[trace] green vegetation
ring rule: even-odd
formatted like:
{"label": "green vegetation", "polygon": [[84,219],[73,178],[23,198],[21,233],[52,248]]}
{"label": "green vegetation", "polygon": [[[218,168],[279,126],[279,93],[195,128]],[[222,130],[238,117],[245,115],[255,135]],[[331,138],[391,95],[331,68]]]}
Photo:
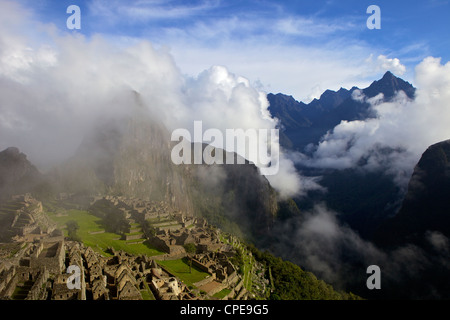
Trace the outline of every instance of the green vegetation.
{"label": "green vegetation", "polygon": [[193,266],[190,273],[190,268],[188,259],[184,258],[183,259],[173,260],[158,261],[158,263],[164,267],[170,272],[179,278],[189,287],[195,287],[193,284],[204,279],[211,275]]}
{"label": "green vegetation", "polygon": [[220,299],[222,299],[228,295],[231,291],[231,290],[226,288],[222,290],[213,295],[213,297]]}
{"label": "green vegetation", "polygon": [[106,231],[119,234],[123,234],[128,233],[131,227],[129,222],[126,218],[124,213],[111,205],[110,203],[103,203],[101,200],[96,202],[95,206],[92,208],[93,214],[100,218],[101,218],[102,224],[106,230]]}
{"label": "green vegetation", "polygon": [[58,215],[54,212],[48,212],[49,217],[59,225],[64,231],[67,236],[69,233],[65,227],[70,220],[78,224],[77,235],[84,244],[91,247],[96,251],[106,256],[110,255],[107,250],[110,246],[111,247],[117,250],[123,250],[129,253],[138,255],[143,254],[150,256],[165,254],[164,253],[151,246],[146,242],[143,243],[129,244],[124,240],[120,240],[120,235],[112,232],[106,232],[102,223],[102,219],[93,215],[86,211],[78,210],[69,210],[63,215]]}
{"label": "green vegetation", "polygon": [[327,284],[322,280],[317,279],[311,272],[304,271],[298,266],[288,261],[284,261],[280,258],[278,258],[267,252],[261,252],[252,245],[248,245],[248,248],[252,253],[256,260],[265,264],[267,270],[270,270],[271,276],[268,277],[273,279],[274,290],[270,296],[270,299],[277,300],[357,300],[361,298],[351,293],[347,293],[335,291],[331,285]]}
{"label": "green vegetation", "polygon": [[244,256],[241,248],[235,247],[236,251],[236,253],[230,260],[233,264],[239,270],[237,270],[240,275],[244,275],[246,267],[248,267],[248,259],[245,259],[245,262],[244,260]]}
{"label": "green vegetation", "polygon": [[[210,195],[206,197],[201,194],[194,193],[193,196],[194,207],[196,208],[196,212],[202,217],[206,219],[210,225],[216,226],[223,231],[234,235],[240,238],[246,238],[249,234],[244,233],[238,223],[228,216],[227,217],[226,211],[227,209],[225,205],[229,197],[230,196],[224,196],[227,200],[223,199],[222,196],[216,196]],[[197,187],[198,189],[198,183],[196,183]]]}
{"label": "green vegetation", "polygon": [[188,243],[183,246],[185,250],[188,254],[195,254],[197,250],[197,248],[195,244],[193,243]]}
{"label": "green vegetation", "polygon": [[[361,298],[351,293],[337,292],[333,287],[318,279],[311,273],[303,270],[298,266],[290,262],[278,258],[267,252],[261,252],[252,245],[241,244],[236,247],[237,254],[232,258],[232,262],[238,269],[244,280],[244,286],[251,291],[252,285],[252,270],[255,260],[263,264],[266,273],[265,277],[270,280],[272,290],[269,299],[293,300],[315,300],[326,299],[330,300],[353,299]],[[86,245],[91,247],[98,252],[106,256],[111,255],[107,252],[110,247],[137,255],[144,254],[150,256],[159,255],[164,253],[152,247],[147,242],[141,243],[129,244],[124,240],[120,240],[120,234],[105,231],[104,219],[86,211],[72,209],[60,211],[58,207],[48,213],[50,218],[58,224],[64,231],[66,235],[78,238]],[[207,278],[209,274],[191,265],[188,258],[157,262],[191,288],[195,288],[194,283]],[[184,247],[189,254],[194,253],[196,249],[195,245],[189,244]],[[141,291],[144,299],[152,299],[150,292],[145,289]],[[214,296],[220,299],[226,296],[230,291],[223,290]],[[152,229],[149,222],[145,225],[142,225],[143,229]],[[137,224],[131,227],[138,228]]]}
{"label": "green vegetation", "polygon": [[69,239],[75,241],[81,241],[81,238],[78,236],[77,231],[79,228],[79,226],[77,222],[73,220],[69,220],[66,224],[68,235]]}
{"label": "green vegetation", "polygon": [[188,243],[184,245],[184,248],[189,257],[189,271],[191,274],[192,270],[192,256],[196,253],[197,249],[196,245],[193,243]]}
{"label": "green vegetation", "polygon": [[141,290],[140,292],[142,296],[143,300],[156,300],[151,290],[146,282],[144,280],[144,285],[145,289]]}

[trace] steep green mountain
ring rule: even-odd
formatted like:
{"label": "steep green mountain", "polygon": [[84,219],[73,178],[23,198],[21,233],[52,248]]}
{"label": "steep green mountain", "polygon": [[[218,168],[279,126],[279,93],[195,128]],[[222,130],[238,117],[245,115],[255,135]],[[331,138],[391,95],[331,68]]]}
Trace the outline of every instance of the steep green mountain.
{"label": "steep green mountain", "polygon": [[380,245],[389,246],[401,245],[407,243],[414,243],[422,246],[427,244],[426,241],[427,232],[438,232],[449,238],[450,236],[450,139],[430,146],[423,154],[420,160],[416,166],[409,184],[407,193],[403,201],[401,208],[397,214],[392,218],[383,223],[377,231],[375,239]]}
{"label": "steep green mountain", "polygon": [[361,300],[362,298],[352,293],[348,293],[340,291],[336,291],[332,286],[319,279],[312,273],[304,270],[300,267],[291,262],[283,260],[274,256],[267,251],[263,252],[259,250],[253,245],[246,246],[254,256],[256,260],[264,264],[269,274],[268,278],[272,280],[273,288],[269,299],[274,300]]}

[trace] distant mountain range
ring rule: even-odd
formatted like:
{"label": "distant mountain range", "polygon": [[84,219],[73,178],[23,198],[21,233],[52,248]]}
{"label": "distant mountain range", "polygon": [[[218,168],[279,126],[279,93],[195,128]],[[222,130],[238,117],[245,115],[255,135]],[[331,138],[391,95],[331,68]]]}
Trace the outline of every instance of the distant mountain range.
{"label": "distant mountain range", "polygon": [[[403,91],[410,99],[414,99],[416,89],[412,85],[388,71],[381,79],[373,82],[369,87],[362,89],[354,87],[349,90],[342,88],[337,91],[326,90],[319,99],[315,99],[308,104],[296,101],[293,97],[282,94],[269,94],[268,99],[270,103],[269,109],[272,115],[280,120],[281,131],[280,136],[281,145],[290,150],[299,151],[308,155],[308,150],[304,148],[309,145],[317,145],[325,134],[330,131],[342,121],[363,120],[374,117],[370,104],[367,100],[381,94],[384,102],[392,101],[398,91]],[[295,199],[299,207],[304,210],[311,209],[316,202],[325,202],[329,208],[337,211],[342,222],[347,223],[363,237],[370,240],[375,231],[386,218],[395,214],[401,204],[400,200],[402,190],[394,183],[392,178],[387,175],[383,171],[365,172],[356,167],[343,170],[339,170],[324,168],[319,169],[303,166],[297,163],[296,168],[306,176],[321,176],[320,183],[328,192],[314,191],[310,192],[307,197]]]}
{"label": "distant mountain range", "polygon": [[[342,224],[348,225],[364,239],[373,243],[384,252],[391,254],[395,262],[390,263],[389,280],[385,279],[385,287],[388,292],[373,297],[447,297],[450,292],[447,287],[450,269],[447,262],[450,257],[450,197],[450,140],[431,145],[424,153],[414,169],[406,194],[382,168],[369,173],[356,167],[341,170],[329,168],[312,168],[297,164],[297,168],[305,176],[320,176],[320,185],[326,188],[326,192],[310,191],[306,197],[295,198],[295,202],[301,211],[310,210],[316,203],[325,203],[328,208],[338,212],[337,217]],[[388,72],[381,79],[372,83],[369,87],[362,89],[354,87],[349,90],[342,88],[337,91],[326,90],[320,97],[307,104],[296,101],[293,97],[281,94],[268,94],[271,115],[279,119],[282,133],[280,137],[281,143],[285,148],[310,155],[308,145],[317,145],[325,134],[330,131],[343,120],[365,120],[373,117],[368,100],[382,93],[382,101],[387,102],[392,101],[398,91],[403,91],[409,99],[414,99],[416,89],[409,83]],[[408,261],[415,266],[410,265],[415,271],[410,270],[399,273],[393,271],[398,265]],[[347,276],[359,270],[354,264],[358,264],[358,258],[348,257],[354,269]]]}
{"label": "distant mountain range", "polygon": [[414,98],[416,89],[409,83],[395,76],[388,70],[381,79],[372,83],[369,87],[362,89],[354,87],[349,90],[342,88],[337,91],[327,90],[323,93],[319,99],[315,99],[308,104],[296,101],[292,96],[288,96],[280,93],[267,95],[270,105],[269,110],[272,116],[277,118],[281,121],[282,132],[281,143],[284,147],[300,151],[304,151],[304,147],[311,143],[315,144],[319,142],[320,138],[343,120],[351,121],[354,120],[363,120],[374,116],[369,108],[370,104],[366,101],[360,101],[351,97],[356,90],[360,90],[363,95],[369,99],[374,97],[381,93],[384,95],[384,101],[391,101],[397,91],[403,91],[410,99]]}

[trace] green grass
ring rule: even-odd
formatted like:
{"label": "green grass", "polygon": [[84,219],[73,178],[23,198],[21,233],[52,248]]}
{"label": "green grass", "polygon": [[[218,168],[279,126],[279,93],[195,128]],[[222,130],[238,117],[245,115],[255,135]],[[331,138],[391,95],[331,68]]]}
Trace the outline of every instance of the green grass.
{"label": "green grass", "polygon": [[106,256],[110,256],[106,251],[109,246],[117,250],[123,250],[131,254],[135,254],[137,255],[144,254],[148,256],[160,255],[164,253],[151,246],[146,243],[128,245],[127,241],[119,239],[120,235],[113,233],[107,232],[96,234],[90,234],[90,233],[104,230],[101,224],[101,219],[93,215],[86,211],[76,210],[68,210],[67,215],[61,216],[56,216],[56,214],[52,212],[48,213],[49,217],[58,224],[59,227],[64,230],[67,235],[66,224],[68,221],[73,220],[78,223],[79,227],[77,234],[85,245],[91,247],[96,251]]}
{"label": "green grass", "polygon": [[143,235],[143,232],[141,231],[136,231],[138,232],[130,233],[126,233],[124,234],[130,236],[135,235]]}
{"label": "green grass", "polygon": [[147,283],[144,280],[144,284],[145,288],[146,289],[140,290],[141,295],[144,301],[145,300],[156,300],[156,299],[153,294]]}
{"label": "green grass", "polygon": [[167,222],[174,221],[174,219],[166,218],[150,218],[145,220],[147,221],[151,224],[162,223]]}
{"label": "green grass", "polygon": [[158,261],[158,263],[166,268],[166,269],[179,278],[188,286],[196,287],[193,284],[204,279],[211,275],[198,269],[194,266],[192,266],[192,273],[189,272],[189,262],[185,259],[178,259],[176,260],[172,260]]}
{"label": "green grass", "polygon": [[244,287],[248,290],[250,291],[252,286],[252,262],[250,256],[249,256],[246,254],[245,253],[243,257],[244,265],[244,276],[243,274],[244,280]]}
{"label": "green grass", "polygon": [[217,298],[222,299],[228,295],[231,291],[230,289],[226,288],[222,290],[213,295],[213,297]]}

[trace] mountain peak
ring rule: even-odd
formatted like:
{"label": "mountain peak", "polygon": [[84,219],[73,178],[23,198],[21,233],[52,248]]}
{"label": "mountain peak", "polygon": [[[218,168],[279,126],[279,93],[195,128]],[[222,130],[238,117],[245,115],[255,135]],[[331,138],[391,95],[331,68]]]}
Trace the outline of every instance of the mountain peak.
{"label": "mountain peak", "polygon": [[387,71],[381,79],[373,82],[369,87],[363,90],[365,95],[370,98],[375,96],[380,93],[383,93],[385,100],[391,99],[395,96],[397,92],[402,91],[410,98],[413,99],[415,94],[415,88],[408,82],[400,78],[395,76],[391,71]]}
{"label": "mountain peak", "polygon": [[18,148],[16,147],[9,147],[7,148],[0,153],[4,153],[2,154],[10,156],[15,156],[20,155],[20,152]]}
{"label": "mountain peak", "polygon": [[0,152],[0,164],[5,163],[25,162],[28,161],[26,155],[20,152],[20,150],[16,147],[9,147],[4,150]]}
{"label": "mountain peak", "polygon": [[18,148],[14,147],[10,147],[0,152],[0,200],[5,199],[12,195],[28,192],[41,182],[42,177],[38,170],[30,163],[25,154],[20,152]]}
{"label": "mountain peak", "polygon": [[383,79],[386,80],[394,78],[396,78],[396,77],[391,71],[387,71],[383,76],[382,79],[383,81]]}

